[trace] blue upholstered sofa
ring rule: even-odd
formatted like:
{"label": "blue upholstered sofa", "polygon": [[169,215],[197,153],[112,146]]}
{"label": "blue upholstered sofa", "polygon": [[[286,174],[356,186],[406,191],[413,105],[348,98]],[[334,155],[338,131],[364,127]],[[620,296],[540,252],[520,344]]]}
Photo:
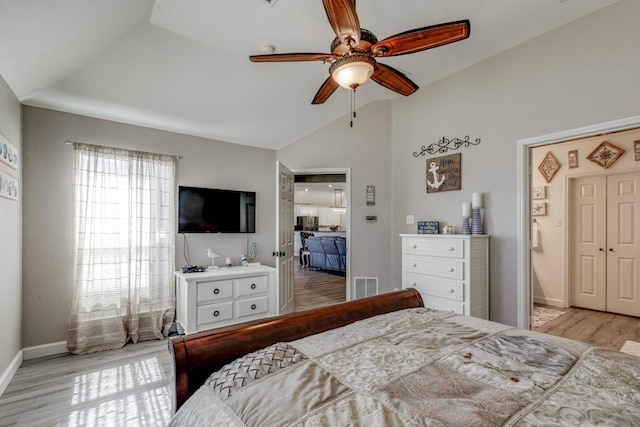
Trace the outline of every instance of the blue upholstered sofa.
{"label": "blue upholstered sofa", "polygon": [[306,237],[302,244],[307,248],[309,255],[309,266],[313,268],[342,272],[346,272],[346,239],[339,237]]}

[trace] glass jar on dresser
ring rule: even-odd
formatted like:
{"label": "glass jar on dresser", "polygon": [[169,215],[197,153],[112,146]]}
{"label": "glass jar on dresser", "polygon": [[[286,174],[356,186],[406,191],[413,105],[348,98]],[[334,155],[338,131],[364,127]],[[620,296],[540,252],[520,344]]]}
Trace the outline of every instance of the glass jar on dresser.
{"label": "glass jar on dresser", "polygon": [[414,287],[421,293],[426,307],[487,319],[489,315],[489,235],[445,235],[401,234],[402,242],[402,288]]}

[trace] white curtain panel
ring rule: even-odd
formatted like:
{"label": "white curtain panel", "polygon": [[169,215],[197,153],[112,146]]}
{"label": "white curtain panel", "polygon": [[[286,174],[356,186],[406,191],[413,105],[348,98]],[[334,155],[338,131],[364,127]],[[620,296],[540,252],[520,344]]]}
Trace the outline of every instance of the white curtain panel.
{"label": "white curtain panel", "polygon": [[75,291],[70,318],[67,345],[71,353],[80,354],[123,347],[130,340],[134,342],[162,338],[167,335],[175,314],[175,292],[173,274],[175,243],[175,158],[168,156],[76,143],[74,147],[75,233],[75,264],[74,279]]}

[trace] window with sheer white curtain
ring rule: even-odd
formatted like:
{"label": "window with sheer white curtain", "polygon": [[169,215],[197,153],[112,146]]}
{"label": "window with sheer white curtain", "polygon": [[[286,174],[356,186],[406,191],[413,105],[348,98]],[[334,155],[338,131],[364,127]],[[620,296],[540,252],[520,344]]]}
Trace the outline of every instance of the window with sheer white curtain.
{"label": "window with sheer white curtain", "polygon": [[175,292],[173,278],[175,243],[175,159],[169,156],[74,143],[74,191],[75,247],[74,296],[70,318],[67,345],[71,353],[85,353],[122,347],[130,340],[134,342],[161,338],[167,335],[175,314]]}

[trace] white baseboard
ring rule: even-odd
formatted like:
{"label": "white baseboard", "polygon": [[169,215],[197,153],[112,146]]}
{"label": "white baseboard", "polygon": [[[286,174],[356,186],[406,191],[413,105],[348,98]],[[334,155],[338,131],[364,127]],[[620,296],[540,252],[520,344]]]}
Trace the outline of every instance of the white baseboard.
{"label": "white baseboard", "polygon": [[57,342],[35,346],[25,348],[21,351],[24,353],[24,360],[29,360],[49,356],[68,353],[67,344],[66,340],[65,341]]}
{"label": "white baseboard", "polygon": [[555,299],[544,297],[534,296],[534,303],[539,304],[547,305],[557,307],[566,308],[565,305],[565,301],[560,299]]}
{"label": "white baseboard", "polygon": [[0,396],[2,395],[8,386],[23,361],[23,352],[21,349],[9,365],[5,371],[0,377]]}

